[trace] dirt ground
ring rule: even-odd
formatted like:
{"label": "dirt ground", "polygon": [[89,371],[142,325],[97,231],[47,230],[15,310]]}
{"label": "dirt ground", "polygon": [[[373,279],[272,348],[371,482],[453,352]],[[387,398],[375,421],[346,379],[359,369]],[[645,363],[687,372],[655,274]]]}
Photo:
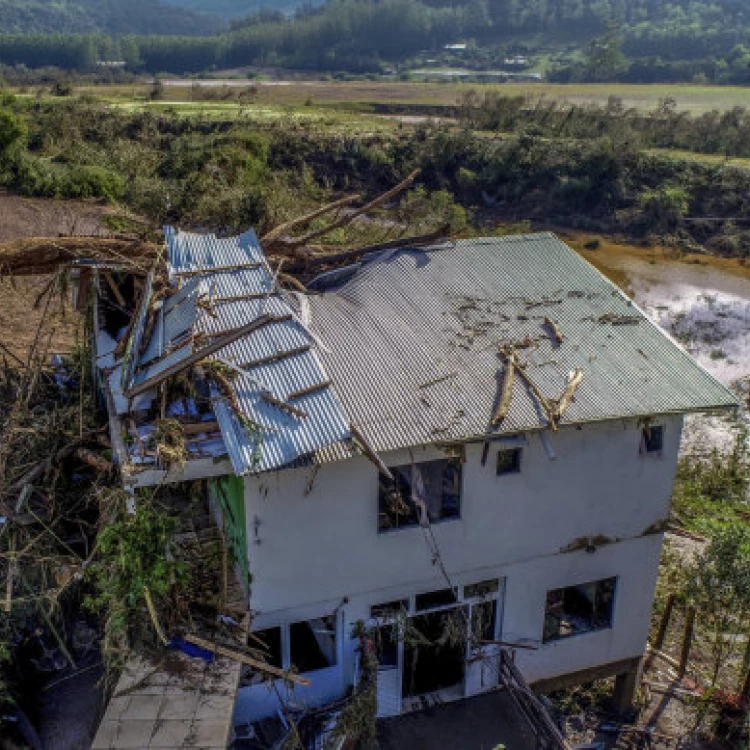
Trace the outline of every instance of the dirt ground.
{"label": "dirt ground", "polygon": [[[103,206],[92,203],[23,198],[0,191],[0,243],[28,237],[54,237],[62,235],[110,235],[109,231],[102,222],[103,217],[112,211]],[[25,361],[30,346],[36,335],[44,312],[34,307],[35,300],[50,281],[48,276],[0,280],[0,343],[9,349],[10,354],[0,349],[0,356],[13,360],[13,355]],[[55,312],[44,328],[45,341],[50,337],[50,352],[67,352],[74,342],[80,316],[70,310],[69,295],[62,295],[53,302]],[[66,299],[64,312],[62,299]]]}

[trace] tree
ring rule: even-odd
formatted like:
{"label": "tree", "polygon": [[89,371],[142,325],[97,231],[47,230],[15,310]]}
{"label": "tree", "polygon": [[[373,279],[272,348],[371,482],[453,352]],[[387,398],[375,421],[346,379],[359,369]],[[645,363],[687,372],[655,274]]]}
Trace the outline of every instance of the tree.
{"label": "tree", "polygon": [[25,134],[25,127],[15,114],[7,110],[0,109],[0,156],[6,154],[11,145],[22,138]]}
{"label": "tree", "polygon": [[605,81],[614,79],[619,72],[623,70],[626,65],[626,61],[621,49],[622,43],[617,27],[613,22],[607,24],[605,34],[592,40],[587,51],[587,66],[589,79],[593,81]]}

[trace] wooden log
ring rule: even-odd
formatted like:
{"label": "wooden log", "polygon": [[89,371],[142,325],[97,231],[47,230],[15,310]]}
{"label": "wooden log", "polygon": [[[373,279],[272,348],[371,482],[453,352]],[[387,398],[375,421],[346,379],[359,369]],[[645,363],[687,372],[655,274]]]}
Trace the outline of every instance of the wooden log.
{"label": "wooden log", "polygon": [[578,367],[571,377],[563,393],[556,403],[554,410],[555,421],[559,422],[572,401],[576,390],[583,379],[584,375],[583,371]]}
{"label": "wooden log", "polygon": [[354,438],[359,444],[365,454],[373,463],[378,469],[378,471],[392,481],[395,481],[394,476],[375,451],[361,432],[354,424],[350,424],[350,429]]}
{"label": "wooden log", "polygon": [[100,455],[89,449],[82,447],[77,447],[73,453],[74,457],[87,464],[101,473],[108,474],[112,469],[112,463]]}
{"label": "wooden log", "polygon": [[277,668],[250,657],[240,652],[231,650],[210,641],[191,634],[184,635],[184,640],[207,650],[221,655],[252,667],[258,671],[280,679],[293,682],[300,685],[307,686],[311,684],[308,679],[288,671]]}
{"label": "wooden log", "polygon": [[675,659],[661,650],[655,648],[649,645],[648,649],[650,653],[664,661],[675,669],[679,669],[679,663],[677,659]]}
{"label": "wooden log", "polygon": [[681,679],[684,676],[687,669],[689,655],[692,644],[696,611],[696,607],[690,607],[687,612],[684,631],[681,651],[678,669],[678,675]]}
{"label": "wooden log", "polygon": [[545,396],[539,389],[519,362],[516,352],[513,350],[508,351],[501,349],[499,354],[507,360],[511,358],[514,363],[514,371],[519,374],[542,407],[547,417],[549,425],[553,431],[557,431],[557,424],[555,414],[556,404]]}
{"label": "wooden log", "polygon": [[492,426],[495,427],[499,426],[507,416],[511,407],[512,392],[515,376],[515,360],[513,356],[508,356],[505,361],[505,368],[501,388],[500,399],[492,417]]}
{"label": "wooden log", "polygon": [[664,641],[671,617],[675,600],[675,594],[671,592],[668,596],[653,646],[654,650],[659,650],[663,647]]}
{"label": "wooden log", "polygon": [[354,194],[342,198],[325,205],[308,214],[301,216],[279,225],[271,230],[260,238],[261,243],[267,243],[274,240],[284,233],[299,225],[308,223],[313,220],[321,216],[356,202],[361,196],[358,194]]}
{"label": "wooden log", "polygon": [[312,239],[323,236],[336,229],[340,228],[349,224],[358,217],[371,211],[378,207],[411,185],[420,173],[419,169],[412,172],[407,178],[393,188],[364,206],[320,229],[310,232],[302,237],[291,240],[290,244],[293,248],[309,244]]}
{"label": "wooden log", "polygon": [[238,366],[244,370],[271,363],[307,352],[312,348],[310,344],[307,344],[300,347],[280,352],[261,358],[242,363]]}
{"label": "wooden log", "polygon": [[172,366],[134,386],[125,393],[127,398],[131,398],[163,382],[170,377],[191,367],[237,340],[267,325],[292,319],[290,315],[279,316],[263,315],[246,325],[231,331],[217,338],[211,343],[194,352]]}

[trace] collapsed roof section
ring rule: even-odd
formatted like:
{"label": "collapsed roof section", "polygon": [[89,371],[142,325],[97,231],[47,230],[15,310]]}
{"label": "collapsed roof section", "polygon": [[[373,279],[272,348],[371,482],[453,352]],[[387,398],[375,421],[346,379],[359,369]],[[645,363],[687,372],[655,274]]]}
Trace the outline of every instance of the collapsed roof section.
{"label": "collapsed roof section", "polygon": [[109,361],[115,367],[109,381],[119,415],[132,413],[139,398],[141,408],[154,402],[156,390],[172,377],[196,368],[205,382],[212,413],[198,415],[207,423],[215,418],[236,475],[274,470],[351,436],[349,427],[316,351],[318,344],[279,289],[252,230],[232,239],[184,232],[166,227],[168,283],[160,287],[154,271],[146,281],[138,310],[133,318],[122,362]]}

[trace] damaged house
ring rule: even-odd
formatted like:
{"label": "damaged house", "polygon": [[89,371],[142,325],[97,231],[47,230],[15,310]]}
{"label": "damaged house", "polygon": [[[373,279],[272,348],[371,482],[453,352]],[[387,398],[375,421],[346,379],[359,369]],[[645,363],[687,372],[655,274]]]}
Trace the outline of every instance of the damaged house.
{"label": "damaged house", "polygon": [[[97,361],[124,484],[136,499],[143,487],[203,480],[217,521],[226,531],[255,636],[266,645],[268,666],[305,678],[268,684],[267,673],[246,671],[236,695],[234,723],[247,725],[277,715],[281,707],[316,707],[347,695],[362,671],[361,628],[377,635],[377,712],[384,717],[498,688],[508,656],[526,680],[541,690],[616,675],[616,700],[623,710],[632,702],[644,653],[684,414],[735,407],[736,399],[593,267],[551,234],[452,241],[367,255],[353,265],[322,274],[305,287],[284,288],[252,232],[229,239],[166,229],[167,254],[147,278],[95,274],[100,297],[127,286],[139,303],[131,320],[98,310]],[[181,425],[175,461],[153,437],[169,419]]]}

